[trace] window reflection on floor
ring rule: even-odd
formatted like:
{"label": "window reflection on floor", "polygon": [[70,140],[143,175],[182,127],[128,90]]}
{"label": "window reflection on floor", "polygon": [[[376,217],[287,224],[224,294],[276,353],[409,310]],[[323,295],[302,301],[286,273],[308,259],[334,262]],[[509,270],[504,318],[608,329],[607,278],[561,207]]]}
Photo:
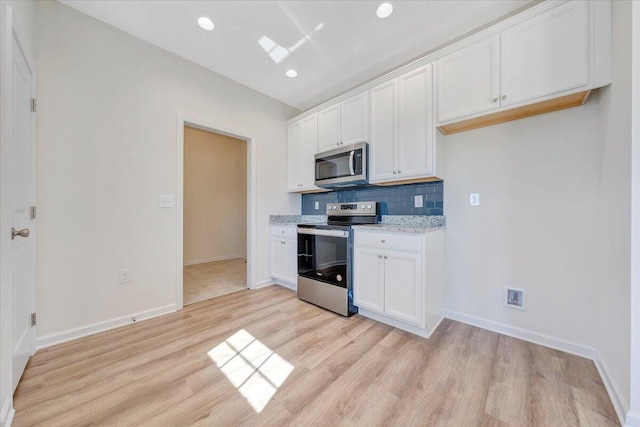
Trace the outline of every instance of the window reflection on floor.
{"label": "window reflection on floor", "polygon": [[258,414],[262,411],[293,370],[294,366],[281,357],[245,330],[241,329],[233,335],[207,353],[210,358]]}

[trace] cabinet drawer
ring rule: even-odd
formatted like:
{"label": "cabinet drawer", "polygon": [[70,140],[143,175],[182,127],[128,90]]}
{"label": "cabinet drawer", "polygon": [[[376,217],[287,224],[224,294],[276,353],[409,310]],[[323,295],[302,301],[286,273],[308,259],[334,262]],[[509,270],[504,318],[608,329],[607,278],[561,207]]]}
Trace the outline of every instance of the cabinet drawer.
{"label": "cabinet drawer", "polygon": [[293,239],[297,239],[297,229],[295,225],[288,225],[286,226],[271,226],[271,235],[274,237],[286,238]]}
{"label": "cabinet drawer", "polygon": [[392,249],[404,251],[419,252],[421,251],[422,243],[422,237],[419,235],[394,233],[357,231],[355,234],[355,246],[366,246],[384,249]]}

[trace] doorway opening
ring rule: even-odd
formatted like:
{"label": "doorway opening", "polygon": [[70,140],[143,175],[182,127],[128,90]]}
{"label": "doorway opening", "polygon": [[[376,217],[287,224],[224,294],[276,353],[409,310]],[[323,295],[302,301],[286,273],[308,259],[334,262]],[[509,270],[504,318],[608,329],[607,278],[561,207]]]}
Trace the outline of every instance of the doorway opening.
{"label": "doorway opening", "polygon": [[179,117],[178,122],[178,282],[176,299],[178,308],[187,305],[250,288],[253,280],[252,243],[254,239],[254,177],[253,156],[254,147],[251,138],[239,133],[222,129],[196,121]]}
{"label": "doorway opening", "polygon": [[187,305],[245,289],[247,289],[247,141],[186,125],[184,129],[184,141],[183,276],[183,302]]}

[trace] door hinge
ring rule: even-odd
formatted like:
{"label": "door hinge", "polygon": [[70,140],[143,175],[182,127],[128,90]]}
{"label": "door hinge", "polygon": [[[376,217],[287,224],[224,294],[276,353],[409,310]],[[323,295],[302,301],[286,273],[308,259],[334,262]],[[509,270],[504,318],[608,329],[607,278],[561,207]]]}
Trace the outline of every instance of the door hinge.
{"label": "door hinge", "polygon": [[35,206],[31,206],[30,209],[30,218],[31,220],[35,220],[36,218],[36,208]]}
{"label": "door hinge", "polygon": [[31,325],[32,327],[36,326],[37,321],[36,317],[36,313],[31,313]]}
{"label": "door hinge", "polygon": [[34,98],[32,98],[31,103],[31,112],[36,112],[36,99]]}

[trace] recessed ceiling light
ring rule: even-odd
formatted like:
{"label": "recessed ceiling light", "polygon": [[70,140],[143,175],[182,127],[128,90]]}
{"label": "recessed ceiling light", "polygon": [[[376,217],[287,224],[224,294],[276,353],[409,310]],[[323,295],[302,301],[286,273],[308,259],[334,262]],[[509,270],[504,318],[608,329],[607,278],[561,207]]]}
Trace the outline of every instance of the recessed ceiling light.
{"label": "recessed ceiling light", "polygon": [[382,3],[377,9],[376,13],[379,18],[383,19],[388,17],[392,14],[393,10],[393,5],[389,3]]}
{"label": "recessed ceiling light", "polygon": [[290,69],[287,72],[286,70],[286,75],[291,78],[295,78],[298,74],[296,70]]}
{"label": "recessed ceiling light", "polygon": [[210,18],[204,16],[200,17],[199,17],[197,21],[199,26],[205,30],[210,31],[214,29],[214,24]]}

